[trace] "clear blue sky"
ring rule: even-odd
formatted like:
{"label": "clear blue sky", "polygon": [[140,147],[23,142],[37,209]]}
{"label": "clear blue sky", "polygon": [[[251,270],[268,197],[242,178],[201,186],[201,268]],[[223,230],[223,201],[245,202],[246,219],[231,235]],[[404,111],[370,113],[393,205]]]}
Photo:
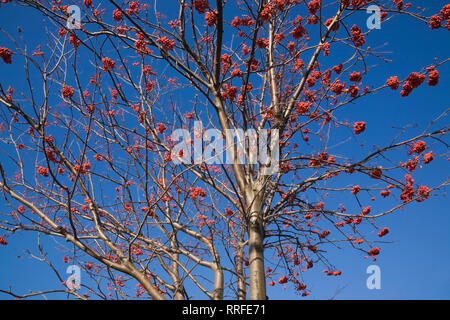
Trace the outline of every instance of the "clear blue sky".
{"label": "clear blue sky", "polygon": [[[450,214],[448,198],[442,193],[438,196],[434,196],[424,202],[407,206],[405,210],[383,218],[381,225],[389,226],[391,232],[387,240],[394,242],[383,245],[380,257],[377,262],[362,257],[360,253],[350,249],[330,250],[328,258],[343,271],[342,277],[326,277],[317,269],[306,274],[305,280],[312,292],[308,299],[328,299],[340,290],[335,299],[450,299]],[[392,127],[400,127],[409,124],[417,124],[418,128],[411,128],[407,135],[413,136],[427,125],[426,120],[436,116],[450,106],[450,63],[439,68],[441,78],[438,86],[431,88],[425,85],[417,89],[407,98],[401,98],[398,92],[384,91],[366,100],[361,100],[349,109],[344,117],[350,121],[365,120],[369,125],[362,142],[372,145],[379,142],[380,135],[394,136],[398,131]],[[382,29],[374,31],[368,39],[372,47],[385,44],[383,49],[394,62],[389,64],[378,64],[370,74],[371,80],[381,84],[391,75],[397,75],[401,78],[432,64],[435,57],[439,61],[449,57],[450,47],[450,33],[444,30],[432,31],[425,25],[406,17],[402,17],[386,24],[382,24]],[[44,264],[30,259],[24,250],[30,247],[35,252],[36,234],[18,233],[8,238],[9,246],[0,246],[0,289],[7,289],[11,284],[17,293],[26,293],[28,289],[54,288],[57,281],[50,269]],[[41,39],[45,25],[41,24],[42,19],[29,11],[10,4],[0,6],[0,27],[16,35],[16,29],[19,25],[30,49],[46,42]],[[431,184],[449,177],[449,161],[437,159],[433,165],[415,173],[414,177],[418,183]],[[366,288],[366,267],[376,263],[381,269],[381,290],[370,290]],[[410,1],[414,4],[430,8],[427,12],[435,14],[447,1]],[[23,82],[22,74],[14,74],[5,69],[3,64],[0,68],[0,81]],[[48,252],[52,251],[51,256],[58,257],[56,265],[64,276],[66,267],[50,239],[44,242]],[[275,288],[269,288],[268,294],[271,299],[298,299],[295,294],[287,296],[278,284]],[[10,41],[0,33],[0,46],[9,46]],[[0,299],[10,299],[7,295],[0,294]],[[171,6],[168,2],[161,2],[160,6]],[[360,19],[366,19],[363,12]]]}

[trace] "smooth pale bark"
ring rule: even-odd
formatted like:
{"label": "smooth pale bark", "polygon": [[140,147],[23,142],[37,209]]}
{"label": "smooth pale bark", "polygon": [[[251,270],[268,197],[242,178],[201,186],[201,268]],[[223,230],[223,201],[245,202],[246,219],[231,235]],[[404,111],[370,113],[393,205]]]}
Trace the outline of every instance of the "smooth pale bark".
{"label": "smooth pale bark", "polygon": [[216,270],[214,270],[215,277],[214,280],[214,285],[213,300],[221,300],[223,299],[224,281],[223,276],[223,272],[220,266],[217,266]]}
{"label": "smooth pale bark", "polygon": [[250,292],[250,300],[266,300],[266,284],[265,279],[264,256],[263,246],[264,232],[263,224],[261,215],[262,203],[262,199],[255,199],[251,205],[251,210],[248,228],[249,242],[248,241],[249,255],[249,268],[250,282],[249,286]]}

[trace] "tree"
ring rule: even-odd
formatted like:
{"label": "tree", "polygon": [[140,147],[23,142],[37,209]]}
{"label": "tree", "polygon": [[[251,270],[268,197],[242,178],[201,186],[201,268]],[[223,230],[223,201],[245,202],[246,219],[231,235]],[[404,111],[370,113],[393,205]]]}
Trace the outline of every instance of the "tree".
{"label": "tree", "polygon": [[[63,260],[80,266],[93,280],[77,289],[64,282],[59,290],[80,298],[127,298],[137,282],[136,295],[156,299],[186,299],[197,289],[210,299],[266,299],[266,285],[291,283],[294,290],[304,296],[310,294],[306,284],[297,279],[305,270],[321,264],[329,277],[342,274],[325,258],[328,245],[343,243],[375,259],[381,252],[376,240],[390,231],[377,225],[375,219],[421,201],[448,185],[448,181],[433,182],[434,186],[416,185],[412,176],[418,166],[428,166],[448,146],[443,139],[449,128],[440,124],[446,119],[446,109],[420,134],[412,136],[379,137],[379,145],[369,150],[357,142],[370,123],[365,119],[353,122],[344,120],[347,107],[376,94],[396,89],[405,98],[419,86],[437,86],[440,67],[449,60],[435,61],[419,70],[417,65],[404,80],[390,73],[381,84],[369,79],[371,61],[389,62],[366,42],[375,30],[366,28],[366,6],[376,4],[383,25],[403,16],[428,25],[431,37],[441,29],[450,29],[450,4],[431,17],[399,0],[373,1],[358,0],[324,1],[285,0],[235,1],[181,0],[167,12],[160,12],[158,6],[132,1],[102,3],[98,1],[86,0],[78,4],[83,14],[80,29],[72,28],[76,19],[66,1],[4,1],[3,6],[16,5],[43,17],[48,23],[47,39],[31,54],[21,38],[5,32],[0,51],[4,70],[24,72],[19,90],[2,78],[0,92],[2,130],[1,145],[0,187],[4,201],[0,226],[4,231],[0,244],[7,245],[11,233],[32,232],[71,244]],[[219,161],[225,150],[211,147],[212,139],[207,129],[217,128],[224,138],[229,161]],[[195,139],[216,156],[198,161],[188,147],[195,146]],[[252,157],[257,147],[277,156],[257,163]],[[40,257],[64,280],[39,242]],[[350,148],[330,151],[330,144],[349,142]],[[267,266],[268,256],[276,258],[275,266]],[[235,132],[248,132],[236,142]],[[181,128],[189,135],[173,136]],[[368,202],[376,194],[376,202]]]}

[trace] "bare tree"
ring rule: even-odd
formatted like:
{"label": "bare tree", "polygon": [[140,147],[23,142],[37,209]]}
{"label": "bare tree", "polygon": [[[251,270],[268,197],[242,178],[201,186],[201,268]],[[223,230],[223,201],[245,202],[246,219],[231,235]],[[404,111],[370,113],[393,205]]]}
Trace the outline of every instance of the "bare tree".
{"label": "bare tree", "polygon": [[[46,1],[12,1],[18,11],[31,9],[48,21],[47,36],[41,47],[30,53],[24,38],[3,31],[4,38],[15,46],[0,47],[5,70],[23,70],[23,82],[19,90],[9,86],[7,77],[2,77],[0,92],[2,131],[1,139],[0,188],[6,205],[1,208],[0,228],[9,234],[25,231],[61,240],[67,250],[63,261],[80,265],[91,279],[78,289],[63,283],[63,288],[36,293],[66,292],[78,298],[133,298],[147,295],[154,299],[187,299],[200,290],[209,299],[266,299],[266,278],[270,285],[292,282],[294,290],[305,296],[310,293],[298,274],[321,263],[329,276],[341,274],[326,257],[326,247],[347,245],[375,258],[381,251],[370,235],[374,229],[381,238],[390,230],[376,226],[375,219],[396,211],[411,203],[423,201],[449,184],[446,179],[431,186],[417,186],[411,176],[420,162],[427,166],[437,155],[445,156],[448,145],[444,140],[447,110],[442,110],[419,135],[405,137],[405,129],[396,137],[381,137],[378,148],[348,153],[345,148],[330,155],[329,148],[337,142],[359,148],[354,138],[366,130],[366,121],[350,123],[341,119],[348,106],[369,95],[397,89],[404,98],[421,85],[437,86],[440,67],[449,60],[436,61],[402,79],[388,74],[384,83],[362,83],[370,70],[368,59],[389,60],[366,43],[365,19],[358,27],[347,22],[370,4],[377,4],[383,24],[404,15],[437,29],[449,27],[450,7],[431,17],[403,5],[402,1],[327,0],[173,1],[172,10],[166,17],[157,1],[150,3],[85,0],[77,5],[82,9],[81,29],[70,29],[68,21],[77,20],[66,3]],[[219,157],[198,162],[189,150],[174,151],[177,142],[170,133],[183,128],[191,132],[186,147],[198,137],[204,149],[208,144],[207,129],[218,129],[223,136],[230,161],[218,161]],[[252,161],[252,146],[278,152],[279,164],[268,174],[269,163]],[[40,259],[53,269],[61,282],[65,282],[39,242]],[[235,131],[248,133],[245,144],[236,143]],[[376,207],[366,205],[375,192],[381,195]],[[396,199],[395,206],[377,205],[387,197]],[[344,204],[338,207],[326,197],[330,194]],[[17,297],[30,297],[2,289]],[[129,291],[137,283],[136,296]],[[267,141],[261,139],[262,132],[268,133]],[[6,233],[0,243],[7,245]],[[224,155],[217,148],[216,156]]]}

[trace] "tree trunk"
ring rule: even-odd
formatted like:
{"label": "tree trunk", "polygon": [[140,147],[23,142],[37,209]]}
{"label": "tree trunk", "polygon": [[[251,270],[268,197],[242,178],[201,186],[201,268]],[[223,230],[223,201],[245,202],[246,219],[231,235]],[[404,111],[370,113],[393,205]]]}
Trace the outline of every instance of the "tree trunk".
{"label": "tree trunk", "polygon": [[262,199],[256,199],[251,205],[251,209],[248,229],[249,239],[248,248],[249,246],[249,254],[250,292],[250,300],[266,300],[266,295],[265,270],[264,265],[264,254],[263,249],[264,231],[261,214],[262,210]]}
{"label": "tree trunk", "polygon": [[215,270],[214,271],[215,278],[214,279],[214,285],[213,300],[222,300],[223,298],[224,283],[223,274],[221,267],[218,265],[217,265]]}

